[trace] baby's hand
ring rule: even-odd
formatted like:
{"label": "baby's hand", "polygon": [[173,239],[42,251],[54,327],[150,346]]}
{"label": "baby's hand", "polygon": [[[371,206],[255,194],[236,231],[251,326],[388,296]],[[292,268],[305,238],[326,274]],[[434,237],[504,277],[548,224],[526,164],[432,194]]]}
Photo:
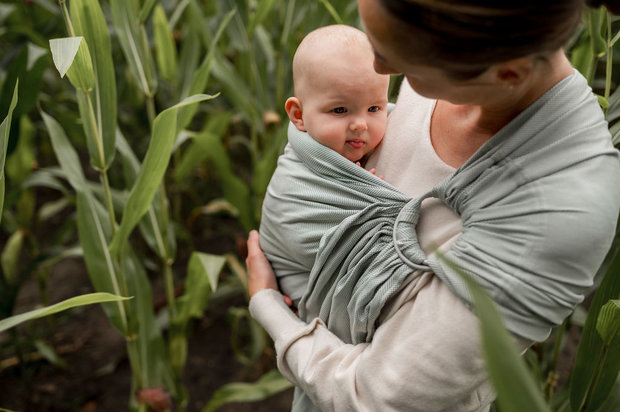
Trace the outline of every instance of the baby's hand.
{"label": "baby's hand", "polygon": [[[368,170],[371,174],[376,175],[376,169],[374,168],[370,168],[372,169]],[[356,165],[361,167],[361,163],[360,162],[356,162]],[[379,175],[378,176],[379,178],[383,180],[384,178],[383,176]]]}

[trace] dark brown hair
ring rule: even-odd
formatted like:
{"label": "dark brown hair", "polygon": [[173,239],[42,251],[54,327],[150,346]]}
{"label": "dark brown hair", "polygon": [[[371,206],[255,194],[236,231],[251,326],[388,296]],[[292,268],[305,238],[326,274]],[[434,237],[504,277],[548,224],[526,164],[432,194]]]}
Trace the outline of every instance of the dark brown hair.
{"label": "dark brown hair", "polygon": [[465,79],[477,76],[493,64],[512,59],[526,56],[543,57],[548,52],[558,50],[568,41],[579,22],[584,0],[379,0],[385,9],[396,18],[404,23],[408,30],[407,37],[412,40],[412,55],[423,56],[426,63],[433,66],[445,68],[453,77]]}

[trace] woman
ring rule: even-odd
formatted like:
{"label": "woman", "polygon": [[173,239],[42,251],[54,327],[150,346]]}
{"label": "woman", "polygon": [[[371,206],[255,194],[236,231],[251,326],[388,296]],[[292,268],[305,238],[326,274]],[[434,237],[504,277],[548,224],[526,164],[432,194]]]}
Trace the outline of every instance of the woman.
{"label": "woman", "polygon": [[[580,18],[583,0],[552,0],[490,2],[482,0],[358,0],[360,13],[375,54],[375,70],[380,73],[403,73],[406,78],[382,144],[367,166],[376,168],[387,181],[412,198],[424,197],[416,230],[418,243],[430,262],[432,245],[438,245],[471,273],[492,294],[522,349],[547,336],[552,324],[558,324],[592,287],[593,277],[611,242],[620,201],[620,174],[617,152],[612,148],[605,121],[584,79],[572,68],[562,49]],[[285,305],[268,262],[259,249],[257,232],[248,239],[251,312],[275,340],[279,369],[308,395],[296,397],[293,410],[376,411],[486,411],[494,396],[489,387],[480,353],[477,321],[467,304],[466,292],[450,272],[438,266],[411,274],[382,310],[372,342],[353,345],[342,342],[318,319],[299,320]]]}

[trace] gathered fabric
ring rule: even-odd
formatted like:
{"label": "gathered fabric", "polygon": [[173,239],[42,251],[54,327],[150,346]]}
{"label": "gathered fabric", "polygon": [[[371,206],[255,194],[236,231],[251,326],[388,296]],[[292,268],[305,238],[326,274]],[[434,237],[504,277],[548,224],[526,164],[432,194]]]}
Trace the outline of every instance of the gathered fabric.
{"label": "gathered fabric", "polygon": [[[610,246],[620,205],[620,164],[601,111],[585,79],[576,72],[548,91],[489,140],[464,164],[423,196],[411,199],[389,184],[312,139],[308,134],[289,126],[289,142],[270,183],[263,207],[261,246],[274,268],[284,292],[288,290],[299,299],[299,316],[306,321],[317,317],[323,320],[330,330],[347,343],[369,342],[372,338],[382,309],[412,275],[432,270],[457,295],[470,304],[471,298],[464,282],[452,265],[459,267],[477,281],[496,302],[507,326],[513,333],[534,341],[546,340],[552,327],[560,324],[595,284],[595,270]],[[462,219],[462,233],[442,258],[434,254],[427,255],[420,247],[416,232],[422,200],[437,197]]]}

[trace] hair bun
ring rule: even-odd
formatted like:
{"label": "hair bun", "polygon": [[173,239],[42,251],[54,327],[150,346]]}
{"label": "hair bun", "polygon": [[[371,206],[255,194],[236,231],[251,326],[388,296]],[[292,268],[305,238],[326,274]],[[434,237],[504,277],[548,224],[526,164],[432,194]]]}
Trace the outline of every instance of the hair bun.
{"label": "hair bun", "polygon": [[611,13],[620,15],[620,0],[586,0],[586,4],[590,7],[597,8],[601,6],[605,6]]}

